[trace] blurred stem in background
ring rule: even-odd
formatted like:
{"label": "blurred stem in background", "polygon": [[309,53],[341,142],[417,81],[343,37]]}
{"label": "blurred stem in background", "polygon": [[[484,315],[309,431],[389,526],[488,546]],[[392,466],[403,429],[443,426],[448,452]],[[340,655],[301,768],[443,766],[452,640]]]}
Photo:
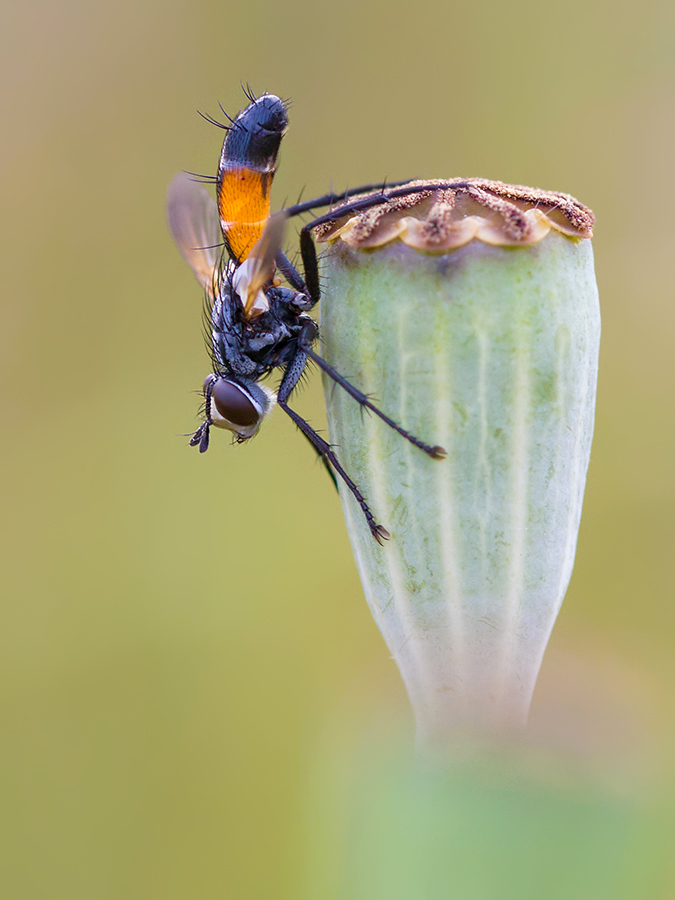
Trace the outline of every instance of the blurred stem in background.
{"label": "blurred stem in background", "polygon": [[664,900],[669,854],[667,833],[672,823],[653,791],[635,786],[623,771],[618,779],[603,773],[580,754],[493,739],[491,743],[457,740],[442,769],[412,767],[398,751],[400,742],[372,737],[360,748],[350,797],[345,848],[335,897],[344,900],[484,900],[636,900]]}
{"label": "blurred stem in background", "polygon": [[327,359],[372,398],[382,410],[423,441],[447,448],[447,460],[432,460],[375,417],[364,416],[357,402],[331,383],[325,384],[330,434],[345,467],[365,495],[378,521],[391,532],[391,541],[380,547],[373,539],[350,493],[340,488],[350,536],[370,608],[403,677],[414,710],[420,746],[435,753],[457,729],[510,729],[525,723],[542,657],[571,576],[593,429],[600,322],[591,243],[593,214],[570,197],[476,179],[453,190],[434,189],[344,218],[337,209],[334,221],[318,230],[318,239],[329,241],[320,323]]}

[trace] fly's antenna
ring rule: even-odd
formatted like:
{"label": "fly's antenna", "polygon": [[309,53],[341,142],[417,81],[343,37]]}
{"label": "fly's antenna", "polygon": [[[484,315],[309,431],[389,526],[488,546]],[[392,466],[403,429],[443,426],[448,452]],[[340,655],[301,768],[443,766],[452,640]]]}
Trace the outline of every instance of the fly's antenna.
{"label": "fly's antenna", "polygon": [[210,432],[210,428],[212,424],[211,411],[212,394],[216,379],[211,377],[206,388],[204,408],[205,420],[189,440],[190,446],[199,446],[199,452],[203,453],[207,451],[209,446]]}

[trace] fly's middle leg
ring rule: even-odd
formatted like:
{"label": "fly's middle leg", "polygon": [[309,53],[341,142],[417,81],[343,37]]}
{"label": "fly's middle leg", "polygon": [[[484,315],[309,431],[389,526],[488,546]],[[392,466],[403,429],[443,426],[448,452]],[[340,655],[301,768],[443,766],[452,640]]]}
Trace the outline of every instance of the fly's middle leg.
{"label": "fly's middle leg", "polygon": [[444,459],[447,455],[446,449],[438,445],[429,445],[410,433],[378,408],[369,397],[353,385],[325,360],[313,351],[310,345],[303,348],[308,358],[315,362],[333,381],[339,385],[363,407],[373,412],[391,428],[408,441],[434,459]]}

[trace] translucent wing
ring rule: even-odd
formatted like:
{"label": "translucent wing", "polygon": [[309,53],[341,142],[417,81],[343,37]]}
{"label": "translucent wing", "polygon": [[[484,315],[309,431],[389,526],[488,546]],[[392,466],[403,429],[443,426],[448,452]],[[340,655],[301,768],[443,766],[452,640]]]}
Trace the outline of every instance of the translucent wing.
{"label": "translucent wing", "polygon": [[204,187],[192,179],[185,173],[178,173],[173,179],[168,189],[166,213],[168,225],[173,238],[181,254],[201,284],[210,293],[213,289],[213,272],[218,261],[223,240],[218,209],[215,201]]}
{"label": "translucent wing", "polygon": [[273,277],[276,265],[275,261],[282,245],[287,217],[283,211],[269,217],[261,236],[250,252],[248,258],[235,272],[235,288],[242,300],[246,317],[252,318],[268,309],[268,304],[262,289]]}

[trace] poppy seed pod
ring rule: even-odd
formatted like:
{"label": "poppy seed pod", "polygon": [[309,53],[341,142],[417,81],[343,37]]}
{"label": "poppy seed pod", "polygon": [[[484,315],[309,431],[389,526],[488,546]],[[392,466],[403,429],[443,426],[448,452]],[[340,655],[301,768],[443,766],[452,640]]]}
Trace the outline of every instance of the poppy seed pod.
{"label": "poppy seed pod", "polygon": [[314,230],[324,248],[321,330],[325,357],[404,428],[422,440],[447,449],[447,459],[430,459],[375,416],[363,415],[359,405],[330,381],[325,382],[330,438],[378,520],[391,533],[391,540],[379,547],[348,490],[340,486],[349,533],[370,609],[400,670],[414,709],[420,741],[433,740],[458,728],[502,728],[524,724],[544,651],[568,584],[573,565],[593,429],[600,323],[591,241],[594,215],[571,197],[482,179],[413,183],[415,191],[355,213],[339,214]]}

